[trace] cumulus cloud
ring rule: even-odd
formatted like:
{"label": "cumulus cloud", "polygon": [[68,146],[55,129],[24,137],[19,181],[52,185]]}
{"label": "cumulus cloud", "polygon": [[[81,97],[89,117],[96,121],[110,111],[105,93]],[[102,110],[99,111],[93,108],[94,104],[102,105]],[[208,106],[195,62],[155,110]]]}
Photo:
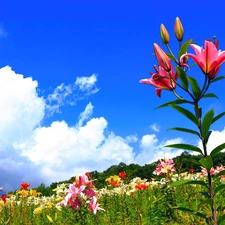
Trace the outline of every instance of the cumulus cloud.
{"label": "cumulus cloud", "polygon": [[181,143],[185,142],[182,138],[168,139],[164,140],[160,142],[155,134],[146,134],[148,135],[144,135],[140,141],[140,147],[141,151],[137,156],[135,160],[138,164],[142,165],[156,161],[159,159],[163,158],[165,156],[168,158],[172,158],[179,155],[184,151],[180,149],[175,149],[164,147],[164,146],[172,144]]}
{"label": "cumulus cloud", "polygon": [[124,161],[128,162],[132,162],[133,156],[132,148],[126,143],[124,139],[111,133],[109,134],[105,134],[105,130],[107,126],[107,121],[102,117],[98,118],[93,118],[87,122],[84,126],[76,127],[78,126],[69,127],[65,121],[59,122],[60,121],[54,122],[48,127],[41,127],[34,130],[33,141],[21,146],[22,155],[27,157],[37,165],[43,165],[42,174],[50,174],[52,181],[55,180],[69,178],[77,173],[83,173],[87,171],[92,171],[98,169],[102,170],[107,168],[113,164],[117,164]]}
{"label": "cumulus cloud", "polygon": [[18,142],[25,142],[32,132],[35,127],[39,126],[44,115],[44,110],[45,104],[43,98],[38,97],[36,89],[38,85],[37,81],[33,81],[30,77],[26,78],[21,74],[17,74],[8,66],[0,69],[0,124],[1,122],[0,131],[0,177],[1,185],[4,186],[5,190],[11,190],[12,188],[19,187],[19,183],[29,177],[28,181],[33,181],[32,177],[27,174],[32,174],[38,180],[39,176],[38,167],[34,168],[32,162],[20,155],[20,151],[15,151],[14,145]]}

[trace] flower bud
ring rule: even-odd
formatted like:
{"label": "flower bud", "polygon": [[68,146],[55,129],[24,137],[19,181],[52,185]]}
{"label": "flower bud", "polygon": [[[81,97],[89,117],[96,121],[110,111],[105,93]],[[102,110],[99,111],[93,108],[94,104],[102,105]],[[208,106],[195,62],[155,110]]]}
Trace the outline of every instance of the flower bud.
{"label": "flower bud", "polygon": [[174,28],[174,32],[176,37],[178,41],[182,41],[183,39],[184,34],[184,30],[181,22],[179,18],[177,16],[175,21]]}
{"label": "flower bud", "polygon": [[158,61],[159,66],[160,66],[165,70],[168,72],[172,71],[171,70],[171,66],[172,68],[171,62],[169,58],[163,50],[155,43],[154,44],[154,50],[156,57]]}
{"label": "flower bud", "polygon": [[170,37],[168,32],[166,28],[162,23],[160,26],[160,35],[162,40],[164,44],[168,44],[170,40]]}

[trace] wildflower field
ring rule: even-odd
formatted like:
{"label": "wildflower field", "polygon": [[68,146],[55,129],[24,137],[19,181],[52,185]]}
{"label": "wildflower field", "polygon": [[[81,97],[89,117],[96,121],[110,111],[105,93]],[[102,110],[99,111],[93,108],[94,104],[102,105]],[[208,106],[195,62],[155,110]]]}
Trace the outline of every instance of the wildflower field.
{"label": "wildflower field", "polygon": [[[204,40],[204,47],[197,46],[192,38],[183,43],[184,31],[181,21],[177,16],[174,26],[174,33],[179,45],[179,50],[177,54],[173,53],[169,45],[170,41],[170,34],[162,23],[160,29],[161,40],[168,52],[166,53],[158,44],[154,43],[154,54],[159,66],[153,65],[155,73],[150,72],[151,78],[140,79],[140,83],[147,84],[155,87],[156,96],[161,97],[161,91],[169,91],[174,94],[175,100],[162,104],[156,108],[170,107],[180,113],[192,123],[191,129],[184,127],[174,127],[169,129],[194,135],[198,138],[200,144],[196,146],[191,144],[181,143],[170,144],[165,146],[174,149],[193,151],[201,157],[197,160],[191,159],[199,171],[191,167],[188,172],[179,172],[172,159],[160,159],[153,173],[157,179],[138,177],[130,177],[126,170],[121,170],[118,174],[111,175],[104,180],[105,186],[97,188],[96,183],[98,179],[94,179],[91,174],[78,175],[70,182],[61,183],[53,190],[54,194],[46,196],[37,189],[30,189],[30,184],[23,182],[18,191],[1,196],[0,203],[0,224],[19,225],[35,225],[54,224],[69,225],[76,224],[89,225],[96,224],[103,225],[107,224],[116,225],[122,224],[139,225],[158,225],[162,224],[169,225],[173,224],[192,225],[202,224],[225,225],[225,166],[216,164],[216,157],[220,158],[222,152],[225,148],[225,143],[220,144],[213,148],[208,149],[208,141],[212,132],[211,125],[225,116],[225,112],[216,115],[213,108],[206,112],[202,108],[200,103],[203,98],[218,98],[215,94],[208,91],[213,83],[223,80],[225,76],[218,76],[221,66],[225,61],[225,51],[218,50],[219,42],[214,36],[211,40]],[[187,75],[192,65],[188,62],[191,58],[200,69],[203,75],[199,82],[195,79],[200,77]],[[190,46],[195,54],[187,52]],[[168,119],[167,113],[164,118]],[[3,186],[0,191],[4,190]],[[184,105],[188,107],[179,106]]]}
{"label": "wildflower field", "polygon": [[[73,182],[69,183],[62,183],[54,190],[55,194],[51,196],[44,196],[35,189],[29,188],[30,184],[26,183],[22,183],[19,190],[12,194],[2,195],[0,202],[0,224],[21,225],[28,224],[32,225],[57,224],[69,225],[76,224],[110,224],[114,225],[125,224],[129,224],[133,225],[138,224],[150,225],[169,224],[209,224],[205,218],[201,215],[210,215],[210,208],[208,204],[201,204],[205,197],[201,194],[207,191],[201,186],[195,184],[195,181],[205,181],[208,173],[204,167],[201,172],[195,173],[193,169],[188,172],[177,174],[173,160],[164,158],[166,159],[160,160],[154,173],[156,176],[160,174],[163,178],[156,180],[153,179],[149,180],[137,177],[130,180],[125,171],[121,171],[118,175],[113,175],[107,178],[105,187],[100,189],[95,188],[95,180],[91,180],[91,175],[87,173],[81,176],[77,175]],[[218,216],[224,214],[225,204],[224,199],[225,195],[224,190],[214,197],[218,207]],[[192,185],[173,187],[173,183],[180,180],[189,180],[194,181]],[[211,175],[216,175],[225,170],[225,166],[218,166],[215,168],[211,168]],[[224,183],[224,175],[218,177],[213,181],[216,183]],[[181,208],[190,209],[190,211],[180,211]]]}

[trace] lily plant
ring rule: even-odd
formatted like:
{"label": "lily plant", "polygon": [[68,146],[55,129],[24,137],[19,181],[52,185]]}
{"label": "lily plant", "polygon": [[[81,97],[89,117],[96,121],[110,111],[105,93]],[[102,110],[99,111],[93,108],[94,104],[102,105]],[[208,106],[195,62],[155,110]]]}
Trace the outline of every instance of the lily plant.
{"label": "lily plant", "polygon": [[[161,23],[160,32],[161,40],[167,49],[167,53],[156,43],[153,45],[156,58],[159,66],[154,66],[155,72],[151,74],[150,78],[140,80],[140,83],[148,84],[152,86],[156,87],[156,96],[161,97],[162,90],[172,91],[175,96],[175,100],[166,103],[156,108],[171,107],[180,113],[188,119],[195,125],[196,129],[191,129],[184,127],[175,127],[170,129],[195,135],[200,139],[202,148],[188,144],[175,144],[167,145],[166,147],[182,149],[196,152],[203,157],[198,161],[194,162],[205,169],[205,173],[207,177],[206,181],[202,180],[181,180],[169,184],[169,188],[175,187],[181,185],[200,185],[208,191],[202,192],[204,199],[199,206],[207,205],[210,210],[210,216],[200,211],[196,211],[186,208],[177,206],[176,208],[196,215],[204,218],[207,224],[222,224],[225,219],[225,215],[219,212],[218,208],[216,206],[215,196],[221,191],[225,189],[225,185],[223,182],[216,185],[213,179],[224,179],[225,170],[222,170],[214,175],[210,172],[213,166],[213,156],[225,149],[225,143],[218,146],[209,153],[207,146],[211,133],[210,126],[225,115],[225,112],[215,115],[213,108],[207,112],[203,116],[202,109],[199,102],[204,98],[218,98],[214,93],[207,93],[211,84],[224,78],[225,76],[218,76],[221,65],[225,62],[225,51],[218,50],[218,41],[214,38],[211,40],[204,40],[204,48],[194,43],[192,39],[182,43],[184,35],[184,28],[179,18],[177,16],[174,26],[174,32],[179,44],[179,51],[176,57],[170,47],[170,36],[165,26]],[[200,68],[203,74],[204,81],[202,85],[194,77],[187,75],[190,71],[190,67],[188,64],[189,59],[192,59]],[[196,54],[187,53],[190,46]],[[191,105],[194,110],[189,110],[190,108],[181,107],[183,106]],[[180,91],[185,93],[186,99],[181,96]]]}

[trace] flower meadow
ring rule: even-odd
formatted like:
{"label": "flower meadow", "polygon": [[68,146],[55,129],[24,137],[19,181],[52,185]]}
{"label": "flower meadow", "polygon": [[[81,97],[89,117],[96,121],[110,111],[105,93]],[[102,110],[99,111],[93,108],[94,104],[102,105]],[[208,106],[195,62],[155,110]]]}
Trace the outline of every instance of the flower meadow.
{"label": "flower meadow", "polygon": [[[106,178],[104,188],[96,188],[95,181],[88,172],[84,175],[78,175],[69,183],[61,183],[55,188],[53,196],[45,196],[35,189],[30,189],[30,184],[22,183],[18,191],[1,196],[0,205],[0,224],[69,224],[110,224],[114,225],[125,224],[153,225],[168,224],[187,224],[191,225],[200,224],[209,224],[216,225],[225,224],[225,165],[216,165],[215,157],[219,156],[225,148],[225,143],[216,147],[209,152],[207,144],[211,134],[211,125],[224,116],[225,112],[215,115],[214,108],[206,112],[201,106],[201,99],[218,98],[216,94],[209,92],[210,86],[216,82],[222,82],[225,76],[218,76],[220,68],[225,61],[225,51],[219,50],[219,41],[214,37],[210,40],[204,40],[204,47],[199,46],[191,39],[184,42],[184,27],[177,16],[174,26],[174,32],[180,50],[175,54],[170,47],[170,34],[162,23],[160,29],[160,35],[163,46],[161,48],[157,43],[153,44],[154,52],[157,62],[153,67],[156,72],[150,72],[151,78],[141,79],[140,83],[155,87],[155,94],[161,98],[162,91],[172,92],[174,99],[157,107],[158,110],[169,106],[192,123],[191,129],[186,127],[174,127],[169,129],[194,135],[201,142],[201,148],[187,143],[171,144],[164,147],[176,148],[199,154],[200,160],[191,160],[201,171],[197,172],[192,168],[187,172],[180,172],[172,159],[160,159],[154,171],[155,179],[135,177],[131,179],[125,170]],[[190,76],[192,72],[190,61],[201,70],[200,75]],[[189,46],[195,53],[189,53]],[[0,191],[4,190],[3,186]]]}
{"label": "flower meadow", "polygon": [[[188,207],[210,215],[210,208],[205,204],[201,204],[201,193],[206,190],[202,187],[195,184],[194,181],[205,181],[207,178],[207,170],[201,167],[201,172],[194,172],[192,168],[191,172],[177,173],[173,160],[164,158],[160,160],[153,174],[159,179],[142,179],[138,177],[130,179],[124,170],[118,174],[112,175],[105,180],[105,187],[99,189],[95,188],[95,184],[96,180],[92,180],[90,173],[80,176],[76,176],[73,182],[69,183],[61,183],[55,188],[53,196],[44,196],[35,189],[30,188],[30,184],[26,183],[22,183],[16,192],[1,196],[0,203],[0,224],[63,224],[141,224],[207,224],[207,221],[198,216],[198,214],[190,214],[187,212],[178,210],[176,206],[183,207]],[[193,184],[189,186],[182,186],[170,188],[170,184],[180,180],[192,180]],[[216,200],[220,207],[221,214],[224,214],[225,205],[224,198],[225,193],[221,191],[221,194],[217,196]],[[218,166],[215,168],[211,168],[210,173],[214,176],[225,170],[225,166]],[[225,184],[224,175],[220,175],[214,182]],[[3,186],[0,190],[4,190]]]}

